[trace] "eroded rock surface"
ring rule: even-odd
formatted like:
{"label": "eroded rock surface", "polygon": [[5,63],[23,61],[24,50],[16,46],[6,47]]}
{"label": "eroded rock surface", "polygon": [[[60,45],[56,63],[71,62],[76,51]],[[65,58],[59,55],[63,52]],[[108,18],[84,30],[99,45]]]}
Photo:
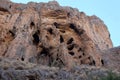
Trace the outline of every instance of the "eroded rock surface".
{"label": "eroded rock surface", "polygon": [[102,57],[104,61],[104,67],[111,70],[115,70],[120,72],[120,45],[119,47],[115,47],[107,50],[102,51]]}
{"label": "eroded rock surface", "polygon": [[101,54],[101,50],[105,50],[109,48],[112,48],[112,43],[110,37],[110,35],[106,26],[98,17],[94,16],[87,16],[84,12],[80,12],[76,9],[69,7],[63,7],[61,6],[55,1],[50,2],[46,3],[35,3],[31,2],[27,4],[20,4],[9,2],[3,1],[5,2],[0,2],[0,56],[8,57],[10,58],[14,58],[18,60],[29,62],[46,65],[53,66],[57,66],[61,67],[65,66],[70,67],[74,65],[78,65],[85,64],[100,66],[102,65],[102,59],[100,55]]}

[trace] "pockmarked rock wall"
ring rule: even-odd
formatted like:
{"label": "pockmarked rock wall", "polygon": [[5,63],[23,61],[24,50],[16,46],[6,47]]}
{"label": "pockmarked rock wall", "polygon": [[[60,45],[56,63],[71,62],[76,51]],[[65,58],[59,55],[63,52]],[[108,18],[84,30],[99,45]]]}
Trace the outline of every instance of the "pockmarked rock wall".
{"label": "pockmarked rock wall", "polygon": [[110,34],[106,26],[102,20],[101,20],[96,16],[88,16],[83,12],[79,12],[77,9],[69,7],[63,7],[59,5],[56,1],[51,1],[47,3],[36,3],[30,2],[26,4],[23,4],[13,3],[9,1],[4,1],[0,2],[0,56],[12,58],[14,58],[18,60],[31,62],[34,63],[52,66],[57,66],[61,67],[66,66],[70,67],[74,65],[88,64],[90,65],[101,66],[103,63],[102,57],[100,56],[101,52],[101,50],[105,50],[111,48],[112,48],[112,42],[110,38]]}

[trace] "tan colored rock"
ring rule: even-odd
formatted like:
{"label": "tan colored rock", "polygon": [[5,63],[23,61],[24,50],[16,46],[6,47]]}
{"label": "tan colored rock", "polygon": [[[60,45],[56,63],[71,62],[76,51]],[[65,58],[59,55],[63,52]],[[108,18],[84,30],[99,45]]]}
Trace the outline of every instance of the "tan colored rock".
{"label": "tan colored rock", "polygon": [[[27,61],[35,63],[53,66],[64,66],[71,67],[75,65],[87,64],[92,65],[100,66],[102,65],[100,53],[101,50],[104,50],[112,47],[112,43],[106,26],[98,17],[94,16],[88,16],[86,15],[82,12],[80,12],[76,9],[75,9],[68,7],[62,7],[55,1],[51,2],[45,3],[31,3],[33,2],[26,4],[19,4],[7,2],[0,3],[0,56],[2,56],[12,58],[19,59],[23,61]],[[7,5],[5,4],[10,3]]]}

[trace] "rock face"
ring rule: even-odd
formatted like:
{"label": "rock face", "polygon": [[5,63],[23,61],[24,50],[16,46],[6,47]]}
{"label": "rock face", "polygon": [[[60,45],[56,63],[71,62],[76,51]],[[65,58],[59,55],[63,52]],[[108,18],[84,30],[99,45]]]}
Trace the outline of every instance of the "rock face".
{"label": "rock face", "polygon": [[80,12],[76,9],[69,7],[62,7],[55,1],[50,2],[46,3],[33,3],[31,2],[27,4],[19,4],[5,1],[0,3],[0,56],[12,58],[14,58],[18,60],[29,62],[46,65],[53,66],[57,66],[61,67],[65,66],[70,67],[74,65],[78,65],[85,64],[100,66],[102,65],[102,59],[100,55],[101,54],[101,50],[105,50],[109,48],[112,48],[112,43],[110,37],[110,35],[106,26],[98,17],[94,16],[87,16],[84,12]]}
{"label": "rock face", "polygon": [[103,59],[105,64],[104,67],[111,70],[115,70],[120,72],[120,45],[119,47],[115,47],[107,50],[102,51],[102,57]]}

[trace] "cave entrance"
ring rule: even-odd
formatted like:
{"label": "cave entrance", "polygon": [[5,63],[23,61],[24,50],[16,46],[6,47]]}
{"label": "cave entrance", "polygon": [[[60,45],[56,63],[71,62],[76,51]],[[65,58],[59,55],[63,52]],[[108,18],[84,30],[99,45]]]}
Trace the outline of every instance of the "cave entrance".
{"label": "cave entrance", "polygon": [[37,45],[39,42],[40,41],[38,33],[37,32],[33,34],[33,43]]}

